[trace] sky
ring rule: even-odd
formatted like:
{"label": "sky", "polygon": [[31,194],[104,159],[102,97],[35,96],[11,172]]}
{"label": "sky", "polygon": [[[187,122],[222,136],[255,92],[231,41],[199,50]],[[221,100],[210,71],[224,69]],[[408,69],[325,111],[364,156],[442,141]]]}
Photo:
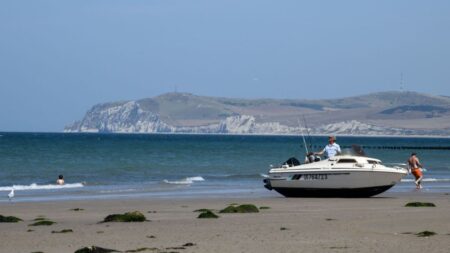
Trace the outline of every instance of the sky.
{"label": "sky", "polygon": [[67,125],[82,118],[93,105],[100,103],[153,97],[168,92],[186,92],[198,95],[245,98],[275,98],[308,99],[345,97],[390,90],[407,90],[436,95],[450,95],[450,1],[384,0],[375,1],[267,0],[78,0],[71,1],[24,0],[24,1],[0,1],[0,131],[30,131],[59,132]]}

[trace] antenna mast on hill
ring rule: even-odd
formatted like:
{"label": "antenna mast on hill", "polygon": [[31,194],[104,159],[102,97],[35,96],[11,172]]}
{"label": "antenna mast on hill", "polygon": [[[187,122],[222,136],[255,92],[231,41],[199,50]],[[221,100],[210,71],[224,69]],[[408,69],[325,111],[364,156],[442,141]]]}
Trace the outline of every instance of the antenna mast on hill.
{"label": "antenna mast on hill", "polygon": [[403,92],[403,72],[401,72],[400,75],[400,91]]}

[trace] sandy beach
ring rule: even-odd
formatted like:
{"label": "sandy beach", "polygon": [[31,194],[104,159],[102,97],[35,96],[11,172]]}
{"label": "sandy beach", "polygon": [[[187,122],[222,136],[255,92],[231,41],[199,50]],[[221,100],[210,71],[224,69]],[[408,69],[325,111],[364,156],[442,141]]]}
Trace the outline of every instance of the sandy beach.
{"label": "sandy beach", "polygon": [[[199,199],[154,199],[67,201],[50,202],[4,203],[0,204],[0,215],[14,215],[24,220],[18,223],[0,223],[1,252],[44,252],[49,253],[74,252],[80,248],[93,245],[123,251],[147,248],[147,252],[316,252],[449,252],[450,244],[450,196],[446,193],[387,193],[378,197],[359,199],[330,199],[267,197],[251,198],[219,198],[211,197]],[[259,207],[270,207],[257,213],[231,214],[219,214],[219,219],[198,219],[197,209],[206,208],[218,211],[232,204],[245,204],[253,204]],[[138,223],[98,223],[109,214],[127,212],[136,210],[142,212],[149,221]],[[29,226],[36,217],[44,217],[58,223],[49,226]],[[405,204],[412,201],[433,202],[437,207],[405,207]],[[426,230],[433,231],[436,235],[428,237],[419,237],[415,234]],[[64,229],[73,229],[72,233],[51,233]],[[73,211],[74,207],[85,210]]]}

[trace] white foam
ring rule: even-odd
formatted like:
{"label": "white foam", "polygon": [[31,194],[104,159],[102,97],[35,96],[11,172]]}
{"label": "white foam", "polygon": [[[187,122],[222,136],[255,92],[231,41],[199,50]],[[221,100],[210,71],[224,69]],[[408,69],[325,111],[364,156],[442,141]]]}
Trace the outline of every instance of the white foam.
{"label": "white foam", "polygon": [[13,189],[17,191],[24,190],[45,190],[56,189],[75,188],[84,187],[84,183],[76,183],[60,185],[53,184],[45,185],[38,185],[35,183],[33,183],[29,185],[17,185],[2,187],[0,187],[0,191],[9,191]]}
{"label": "white foam", "polygon": [[[428,182],[450,182],[450,179],[446,178],[437,179],[435,178],[425,178],[421,181]],[[414,179],[402,179],[401,182],[413,182],[416,180]]]}
{"label": "white foam", "polygon": [[164,183],[169,184],[185,185],[189,185],[193,183],[193,181],[185,180],[174,181],[170,181],[165,179],[166,180],[163,180]]}
{"label": "white foam", "polygon": [[264,178],[268,178],[270,177],[266,174],[261,173],[260,176]]}
{"label": "white foam", "polygon": [[205,181],[205,179],[204,178],[200,176],[195,176],[197,177],[187,177],[186,180],[195,181]]}
{"label": "white foam", "polygon": [[185,185],[189,185],[194,183],[196,181],[205,181],[205,179],[204,178],[200,176],[195,176],[197,177],[188,177],[184,179],[175,181],[163,180],[164,183],[169,184]]}

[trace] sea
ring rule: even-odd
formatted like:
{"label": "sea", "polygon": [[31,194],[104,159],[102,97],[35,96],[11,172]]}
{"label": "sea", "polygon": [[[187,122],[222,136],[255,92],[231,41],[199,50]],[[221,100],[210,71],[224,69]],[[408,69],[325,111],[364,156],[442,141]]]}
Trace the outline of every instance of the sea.
{"label": "sea", "polygon": [[[278,166],[291,157],[296,157],[303,162],[306,150],[305,145],[309,150],[320,151],[327,143],[327,136],[292,136],[246,135],[150,134],[51,133],[26,133],[0,132],[0,202],[9,202],[8,194],[14,187],[15,195],[12,201],[17,202],[128,198],[191,198],[214,197],[281,197],[281,195],[263,188],[263,181],[271,166]],[[380,137],[337,136],[337,142],[345,149],[355,144],[363,147],[367,156],[377,158],[386,163],[405,163],[412,152],[416,152],[424,167],[424,188],[420,191],[431,192],[450,192],[450,138]],[[408,175],[387,192],[416,192],[412,176]],[[58,175],[64,175],[65,184],[61,186],[55,184]]]}

